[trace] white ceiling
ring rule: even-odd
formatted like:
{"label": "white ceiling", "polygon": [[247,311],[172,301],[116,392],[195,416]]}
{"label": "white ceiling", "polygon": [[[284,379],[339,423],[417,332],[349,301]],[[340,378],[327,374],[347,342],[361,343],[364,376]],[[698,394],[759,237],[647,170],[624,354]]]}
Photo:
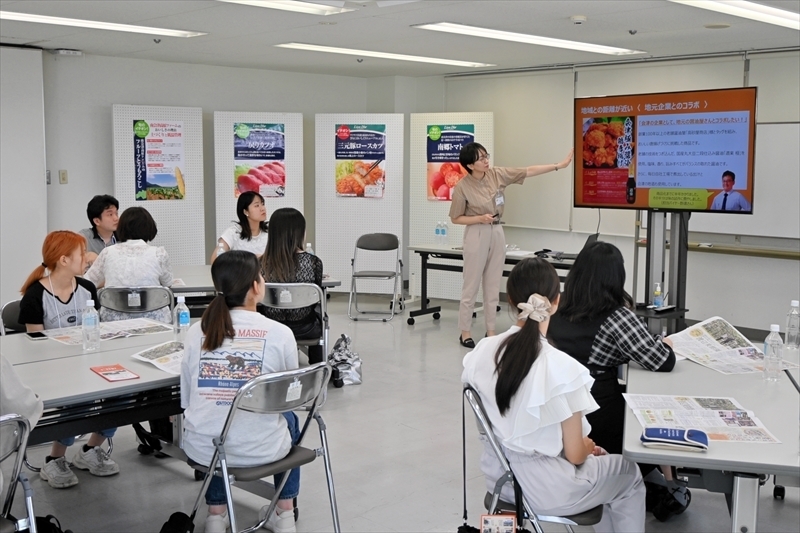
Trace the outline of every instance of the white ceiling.
{"label": "white ceiling", "polygon": [[[676,56],[736,51],[800,47],[798,31],[659,0],[462,1],[426,0],[382,7],[371,1],[347,2],[347,7],[358,7],[356,11],[328,16],[318,16],[203,0],[16,0],[0,0],[0,10],[206,32],[208,35],[186,39],[0,20],[0,43],[40,47],[45,49],[68,48],[91,54],[174,62],[366,77],[389,76],[427,76],[466,72],[465,68],[368,58],[359,63],[356,57],[277,48],[275,44],[296,42],[490,63],[498,65],[468,72],[562,64],[581,64],[614,60],[612,56],[419,30],[411,25],[443,21],[647,51],[634,58]],[[799,0],[758,0],[764,4],[800,13]],[[576,27],[568,18],[574,14],[588,17],[587,23]],[[704,29],[705,24],[728,23],[731,28],[720,30]]]}

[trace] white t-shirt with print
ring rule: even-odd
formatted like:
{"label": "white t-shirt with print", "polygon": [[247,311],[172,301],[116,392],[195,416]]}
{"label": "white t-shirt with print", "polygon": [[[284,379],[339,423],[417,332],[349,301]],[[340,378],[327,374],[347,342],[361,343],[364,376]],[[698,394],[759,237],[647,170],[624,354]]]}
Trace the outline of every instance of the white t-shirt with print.
{"label": "white t-shirt with print", "polygon": [[[192,460],[208,464],[214,451],[212,439],[220,435],[235,394],[244,383],[259,375],[299,368],[296,342],[290,329],[255,312],[243,310],[232,310],[231,315],[236,336],[232,339],[226,338],[222,346],[210,353],[201,349],[204,337],[200,321],[191,326],[187,334],[181,372],[181,405],[184,409],[184,428],[183,449]],[[269,415],[238,411],[224,446],[230,466],[245,467],[267,463],[285,457],[291,448],[291,436],[283,415]]]}
{"label": "white t-shirt with print", "polygon": [[241,227],[237,223],[225,230],[220,237],[228,246],[232,250],[242,250],[251,252],[258,256],[262,256],[265,252],[268,238],[268,233],[262,230],[258,235],[253,237],[249,240],[241,239]]}

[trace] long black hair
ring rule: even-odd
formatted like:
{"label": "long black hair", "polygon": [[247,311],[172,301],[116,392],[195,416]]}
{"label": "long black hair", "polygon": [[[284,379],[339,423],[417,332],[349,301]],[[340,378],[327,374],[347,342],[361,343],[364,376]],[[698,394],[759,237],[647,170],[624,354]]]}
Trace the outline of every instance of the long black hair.
{"label": "long black hair", "polygon": [[622,306],[633,307],[633,300],[624,290],[626,276],[623,257],[618,248],[607,242],[598,241],[588,245],[580,252],[568,274],[558,314],[572,322],[593,320]]}
{"label": "long black hair", "polygon": [[[264,204],[264,198],[259,193],[251,191],[246,191],[240,195],[237,201],[237,215],[239,224],[241,229],[240,234],[241,238],[248,241],[252,239],[252,234],[248,218],[244,211],[249,209],[251,205],[256,198],[260,199],[262,204]],[[259,224],[260,231],[264,232],[268,232],[268,225],[266,221],[261,221]]]}
{"label": "long black hair", "polygon": [[235,334],[230,313],[231,308],[240,307],[244,305],[248,293],[260,276],[260,266],[257,257],[250,252],[239,250],[232,250],[217,257],[211,267],[211,275],[217,294],[202,315],[201,328],[205,335],[205,339],[202,348],[207,351],[212,351],[220,347],[226,337],[233,338]]}
{"label": "long black hair", "polygon": [[[495,392],[495,398],[501,415],[505,415],[510,406],[512,399],[530,370],[541,349],[541,335],[538,321],[528,319],[518,332],[511,335],[502,342],[495,355],[495,362],[497,377]],[[531,294],[539,294],[554,303],[559,296],[560,284],[558,276],[553,266],[542,258],[526,258],[517,264],[510,273],[507,284],[508,302],[513,309],[517,309],[517,304],[527,302]]]}
{"label": "long black hair", "polygon": [[306,229],[306,221],[303,215],[295,208],[282,208],[273,212],[270,218],[270,233],[265,252],[262,257],[262,269],[266,278],[273,282],[288,283],[296,281],[298,266],[298,251],[302,250]]}

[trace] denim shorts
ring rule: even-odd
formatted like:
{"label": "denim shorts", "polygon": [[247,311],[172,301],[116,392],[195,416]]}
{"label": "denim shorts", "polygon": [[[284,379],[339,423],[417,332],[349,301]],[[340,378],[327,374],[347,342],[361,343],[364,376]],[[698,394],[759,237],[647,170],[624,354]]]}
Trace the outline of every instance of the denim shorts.
{"label": "denim shorts", "polygon": [[[95,432],[106,438],[110,438],[113,437],[117,429],[118,428],[111,428],[102,430]],[[57,442],[67,447],[73,445],[76,439],[75,435],[61,439],[58,439]]]}

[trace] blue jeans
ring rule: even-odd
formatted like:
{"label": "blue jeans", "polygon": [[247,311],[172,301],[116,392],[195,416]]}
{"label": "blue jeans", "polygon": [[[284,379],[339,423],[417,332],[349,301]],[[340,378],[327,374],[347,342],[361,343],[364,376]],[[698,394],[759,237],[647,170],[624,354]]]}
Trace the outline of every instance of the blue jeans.
{"label": "blue jeans", "polygon": [[[213,476],[211,480],[205,496],[207,505],[227,505],[227,500],[225,489],[225,481],[219,476]],[[279,499],[291,499],[296,498],[299,492],[300,476],[300,468],[295,468],[290,471],[288,478],[279,496]],[[293,445],[297,443],[300,434],[298,418],[293,412],[287,412],[283,414],[287,422]],[[276,474],[274,477],[274,483],[277,488],[280,483],[284,474]]]}
{"label": "blue jeans", "polygon": [[[118,428],[110,428],[102,430],[95,432],[106,438],[110,438],[113,437],[117,429]],[[56,441],[67,447],[69,447],[74,444],[76,438],[77,437],[73,436],[62,438]]]}

